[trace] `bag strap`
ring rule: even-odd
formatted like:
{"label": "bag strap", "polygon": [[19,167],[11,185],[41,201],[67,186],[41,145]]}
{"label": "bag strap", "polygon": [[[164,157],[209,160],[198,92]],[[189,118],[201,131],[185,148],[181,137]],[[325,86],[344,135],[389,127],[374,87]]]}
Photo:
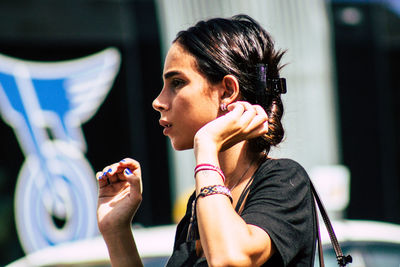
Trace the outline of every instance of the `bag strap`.
{"label": "bag strap", "polygon": [[[352,258],[351,255],[344,256],[339,243],[337,239],[330,220],[322,202],[313,184],[310,179],[310,184],[313,196],[316,203],[320,212],[327,230],[333,247],[335,252],[338,264],[341,267],[345,267],[347,264],[352,262]],[[315,211],[316,223],[318,239],[318,246],[320,266],[324,267],[323,253],[319,227],[317,207],[315,205]]]}
{"label": "bag strap", "polygon": [[[317,235],[318,249],[319,261],[320,267],[325,267],[324,263],[324,259],[322,246],[320,230],[319,223],[319,219],[318,212],[315,206],[314,207],[314,216],[316,224]],[[315,197],[314,200],[315,202]]]}

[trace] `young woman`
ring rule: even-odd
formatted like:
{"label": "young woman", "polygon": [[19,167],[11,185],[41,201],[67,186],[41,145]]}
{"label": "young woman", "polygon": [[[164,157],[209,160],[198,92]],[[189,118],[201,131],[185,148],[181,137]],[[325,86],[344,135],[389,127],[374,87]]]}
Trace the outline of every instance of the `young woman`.
{"label": "young woman", "polygon": [[[286,92],[284,79],[279,78],[280,61],[283,53],[275,49],[271,36],[255,21],[244,14],[227,19],[218,18],[200,22],[187,30],[179,32],[166,57],[163,73],[164,86],[159,96],[153,101],[153,106],[160,114],[160,124],[176,150],[193,149],[197,165],[194,172],[196,189],[188,201],[187,212],[177,228],[174,250],[167,266],[248,266],[312,266],[315,246],[315,225],[309,179],[304,169],[295,162],[287,159],[274,159],[267,157],[270,147],[280,143],[284,133],[281,123],[283,108],[280,95]],[[142,266],[131,231],[131,221],[140,204],[142,191],[140,166],[138,162],[128,158],[109,166],[96,175],[99,181],[98,224],[107,246],[113,266]]]}

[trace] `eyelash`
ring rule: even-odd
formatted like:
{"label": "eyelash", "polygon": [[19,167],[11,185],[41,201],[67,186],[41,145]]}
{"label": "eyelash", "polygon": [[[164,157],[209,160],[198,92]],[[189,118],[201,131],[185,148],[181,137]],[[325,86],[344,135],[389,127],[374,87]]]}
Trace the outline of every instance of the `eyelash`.
{"label": "eyelash", "polygon": [[171,85],[174,89],[179,87],[185,84],[185,82],[183,80],[179,79],[174,79],[171,81]]}

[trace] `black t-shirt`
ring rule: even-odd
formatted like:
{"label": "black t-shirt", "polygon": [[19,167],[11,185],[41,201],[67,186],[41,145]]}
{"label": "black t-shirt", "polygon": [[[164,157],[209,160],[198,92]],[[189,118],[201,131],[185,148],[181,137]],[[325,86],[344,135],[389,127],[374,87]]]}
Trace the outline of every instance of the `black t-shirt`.
{"label": "black t-shirt", "polygon": [[[268,159],[259,167],[254,176],[241,216],[247,224],[255,225],[266,231],[269,235],[276,248],[276,252],[263,266],[275,266],[306,267],[313,266],[315,252],[316,236],[314,210],[314,204],[308,176],[304,169],[295,161],[287,159]],[[187,233],[191,214],[191,204],[195,197],[194,194],[189,198],[186,214],[178,225],[176,235],[173,253],[166,266],[207,266],[205,258],[200,258],[196,255],[195,242],[186,242]]]}

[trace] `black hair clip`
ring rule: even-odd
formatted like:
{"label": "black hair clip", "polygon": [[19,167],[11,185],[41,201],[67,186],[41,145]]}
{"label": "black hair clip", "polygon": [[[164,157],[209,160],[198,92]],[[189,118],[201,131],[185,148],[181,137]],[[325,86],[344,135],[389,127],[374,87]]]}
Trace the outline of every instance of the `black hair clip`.
{"label": "black hair clip", "polygon": [[284,94],[287,92],[286,85],[286,79],[284,78],[270,78],[272,79],[267,79],[267,93],[272,94]]}
{"label": "black hair clip", "polygon": [[275,95],[284,94],[287,92],[286,85],[286,79],[284,78],[268,78],[267,75],[267,71],[268,65],[266,64],[257,64],[257,74],[258,88],[260,88],[259,92],[260,92],[261,95],[264,89],[268,95]]}

